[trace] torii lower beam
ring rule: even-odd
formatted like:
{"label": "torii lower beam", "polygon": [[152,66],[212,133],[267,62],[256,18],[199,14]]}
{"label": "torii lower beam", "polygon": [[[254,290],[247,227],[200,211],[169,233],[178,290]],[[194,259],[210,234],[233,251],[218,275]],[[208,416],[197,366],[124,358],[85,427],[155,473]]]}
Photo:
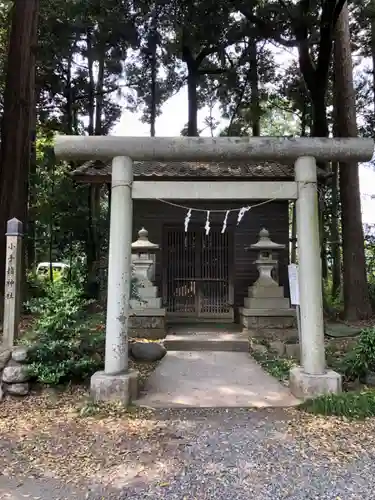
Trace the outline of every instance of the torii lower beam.
{"label": "torii lower beam", "polygon": [[[372,139],[341,138],[337,139],[305,138],[189,138],[185,137],[171,138],[93,137],[61,136],[55,140],[55,152],[58,157],[66,159],[113,159],[112,170],[112,184],[106,336],[106,356],[104,372],[94,374],[91,380],[91,388],[94,398],[102,400],[119,399],[127,404],[134,395],[134,383],[136,375],[128,371],[127,344],[127,328],[129,313],[129,291],[131,276],[132,199],[146,197],[170,197],[174,194],[170,184],[166,184],[156,192],[151,184],[133,183],[133,160],[176,161],[227,161],[234,160],[295,162],[295,182],[285,183],[288,197],[297,198],[297,222],[301,324],[301,366],[290,371],[290,387],[297,397],[304,398],[341,390],[341,376],[326,369],[325,356],[318,209],[316,160],[348,162],[368,161],[373,157],[374,143]],[[198,199],[208,192],[202,182],[199,189],[190,184],[185,186],[191,195]],[[211,185],[209,199],[219,199],[223,196],[225,185],[216,190]],[[277,197],[277,186],[264,187],[263,197]],[[258,185],[256,191],[249,187],[248,199],[261,194]],[[188,194],[179,187],[174,193],[179,197]],[[237,192],[241,198],[245,196],[243,187]],[[285,199],[285,193],[279,196]]]}
{"label": "torii lower beam", "polygon": [[142,181],[138,180],[133,182],[133,199],[195,200],[252,200],[268,200],[272,199],[289,200],[295,200],[298,196],[297,194],[298,190],[296,182],[275,182],[269,181],[265,182],[247,181],[236,182],[214,181],[197,182],[191,181],[180,181],[177,183],[174,181]]}

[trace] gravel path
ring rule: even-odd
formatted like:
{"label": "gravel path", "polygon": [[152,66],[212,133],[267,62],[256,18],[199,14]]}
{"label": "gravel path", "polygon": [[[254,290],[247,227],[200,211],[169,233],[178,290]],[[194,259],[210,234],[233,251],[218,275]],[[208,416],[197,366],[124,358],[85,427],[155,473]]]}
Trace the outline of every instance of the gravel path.
{"label": "gravel path", "polygon": [[258,411],[217,409],[219,410],[165,410],[153,415],[154,425],[160,436],[159,440],[139,439],[132,444],[130,452],[126,454],[119,453],[118,467],[95,473],[96,483],[103,486],[86,486],[95,483],[94,477],[84,484],[70,487],[52,478],[0,478],[0,499],[18,500],[27,497],[42,500],[74,499],[79,500],[120,499],[143,500],[147,499],[184,500],[263,500],[294,499],[345,500],[354,499],[369,500],[374,498],[375,484],[374,466],[375,462],[375,422],[353,423],[331,419],[301,415],[295,410],[264,410]]}

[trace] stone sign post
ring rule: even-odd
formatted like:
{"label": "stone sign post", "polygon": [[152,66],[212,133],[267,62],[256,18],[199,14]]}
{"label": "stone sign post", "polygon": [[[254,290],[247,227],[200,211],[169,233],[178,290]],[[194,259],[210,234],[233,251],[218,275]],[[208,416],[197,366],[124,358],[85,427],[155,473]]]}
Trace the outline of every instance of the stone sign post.
{"label": "stone sign post", "polygon": [[18,335],[21,303],[20,298],[22,255],[22,247],[23,227],[22,222],[15,218],[7,221],[6,244],[6,262],[5,277],[4,300],[3,340],[4,347],[12,348]]}

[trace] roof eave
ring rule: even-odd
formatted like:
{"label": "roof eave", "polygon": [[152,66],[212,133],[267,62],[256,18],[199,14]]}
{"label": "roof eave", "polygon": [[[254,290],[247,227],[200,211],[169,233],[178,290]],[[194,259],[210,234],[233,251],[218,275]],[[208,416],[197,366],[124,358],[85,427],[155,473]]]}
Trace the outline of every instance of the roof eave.
{"label": "roof eave", "polygon": [[[134,180],[143,181],[151,181],[164,182],[168,181],[181,182],[185,181],[204,182],[226,181],[227,182],[279,182],[294,181],[293,177],[283,176],[285,177],[266,177],[262,176],[256,177],[239,176],[235,177],[217,176],[208,177],[196,176],[198,177],[190,176],[183,177],[181,176],[172,177],[164,176],[137,176]],[[111,175],[99,175],[71,174],[72,179],[77,183],[96,184],[104,184],[111,183]]]}

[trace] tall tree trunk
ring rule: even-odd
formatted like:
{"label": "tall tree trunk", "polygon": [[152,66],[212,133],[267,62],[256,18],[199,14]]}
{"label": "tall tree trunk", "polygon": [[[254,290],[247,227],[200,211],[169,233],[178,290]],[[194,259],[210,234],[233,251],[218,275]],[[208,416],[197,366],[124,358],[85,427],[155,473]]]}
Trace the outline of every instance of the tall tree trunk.
{"label": "tall tree trunk", "polygon": [[312,134],[311,132],[312,137],[328,137],[329,133],[326,105],[326,96],[324,90],[316,90],[311,94],[312,98]]}
{"label": "tall tree trunk", "polygon": [[63,106],[65,116],[64,117],[63,122],[65,125],[65,133],[68,135],[75,135],[74,116],[74,94],[72,86],[72,75],[73,53],[73,49],[70,54],[67,62],[66,79],[66,83],[64,93],[65,99],[66,99],[64,107]]}
{"label": "tall tree trunk", "polygon": [[[338,162],[332,162],[331,193],[331,218],[330,225],[331,239],[330,243],[332,263],[332,282],[331,295],[333,299],[337,298],[341,292],[342,282],[341,234],[340,227],[340,203],[339,180],[339,169],[340,167]],[[338,120],[337,111],[338,105],[336,92],[334,92],[333,97],[334,101],[333,110],[333,133],[334,137],[338,137]],[[335,66],[334,64],[333,79],[333,86],[337,86],[336,77]]]}
{"label": "tall tree trunk", "polygon": [[[55,205],[54,201],[53,202],[50,206],[49,221],[49,264],[50,262],[49,269],[49,276],[51,283],[53,280],[53,270],[52,263],[54,260],[54,244],[53,246],[54,240],[54,219]],[[55,177],[56,165],[53,163],[51,167],[51,179],[50,200],[54,200],[54,196],[55,190]]]}
{"label": "tall tree trunk", "polygon": [[[96,243],[94,221],[95,190],[92,184],[88,184],[87,189],[88,219],[87,230],[86,248],[87,268],[87,292],[90,297],[95,298],[95,271],[96,249]],[[94,135],[95,129],[95,93],[98,89],[96,88],[94,76],[94,57],[92,43],[92,34],[90,29],[87,29],[87,52],[88,74],[88,83],[89,87],[88,94],[88,126],[87,131],[89,136]]]}
{"label": "tall tree trunk", "polygon": [[13,7],[11,28],[9,42],[6,83],[4,97],[4,110],[1,129],[0,198],[0,292],[3,296],[5,276],[5,235],[6,221],[12,217],[16,217],[25,223],[27,219],[27,206],[28,198],[27,194],[30,154],[30,127],[33,101],[31,89],[32,72],[35,71],[35,58],[32,53],[36,50],[35,43],[38,18],[39,0],[15,0]]}
{"label": "tall tree trunk", "polygon": [[[98,298],[99,292],[97,274],[98,264],[100,257],[100,240],[99,229],[101,193],[101,186],[98,184],[90,184],[88,187],[88,227],[87,250],[88,294],[93,298]],[[89,79],[89,124],[88,131],[89,135],[102,135],[102,123],[103,105],[104,99],[103,95],[105,74],[105,48],[104,44],[97,47],[98,59],[98,72],[96,83],[93,70],[94,66],[93,49],[91,43],[91,32],[88,32],[88,57]]]}
{"label": "tall tree trunk", "polygon": [[95,100],[95,89],[94,68],[94,60],[92,42],[92,34],[90,28],[87,31],[87,59],[88,63],[89,87],[88,95],[89,99],[88,108],[89,121],[88,126],[88,135],[93,136],[94,132]]}
{"label": "tall tree trunk", "polygon": [[304,137],[308,134],[306,133],[308,122],[308,117],[307,104],[305,100],[304,101],[302,105],[301,116],[301,137]]}
{"label": "tall tree trunk", "polygon": [[[36,79],[36,73],[35,69],[36,65],[36,52],[35,49],[32,53],[33,60],[31,62],[30,89],[30,104],[31,108],[30,117],[30,157],[28,181],[28,186],[27,233],[25,259],[25,272],[36,264],[36,236],[35,232],[36,228],[35,219],[35,202],[36,198],[35,185],[37,165],[36,148],[37,109],[36,111],[37,96],[35,87]],[[33,35],[33,45],[36,49],[37,43],[37,23],[35,23]]]}
{"label": "tall tree trunk", "polygon": [[[345,309],[345,316],[348,320],[352,320],[368,318],[371,314],[371,308],[366,273],[363,227],[362,222],[358,164],[352,164],[340,163],[340,188],[341,210],[343,253],[343,285]],[[355,92],[353,82],[353,76],[352,57],[350,41],[349,15],[347,2],[343,8],[336,26],[335,53],[335,62],[336,82],[341,82],[335,86],[337,125],[339,135],[343,137],[357,137]]]}
{"label": "tall tree trunk", "polygon": [[[370,0],[369,11],[369,16],[371,24],[371,48],[372,70],[372,74],[373,94],[373,98],[374,112],[375,110],[375,0]],[[374,124],[373,136],[375,139],[375,126]]]}
{"label": "tall tree trunk", "polygon": [[[319,83],[316,89],[312,89],[310,92],[312,103],[312,128],[311,133],[312,137],[328,137],[329,133],[326,106],[326,92],[323,88],[319,88]],[[319,181],[319,197],[318,201],[319,207],[319,217],[320,237],[321,251],[322,275],[324,282],[328,276],[327,247],[327,237],[325,229],[326,226],[325,221],[326,217],[325,186]],[[318,161],[317,167],[323,170],[327,170],[327,164]]]}
{"label": "tall tree trunk", "polygon": [[[301,71],[311,100],[312,110],[311,137],[328,137],[329,133],[327,116],[326,101],[326,97],[329,65],[318,71],[312,64],[309,49],[306,50],[306,40],[299,46],[299,62]],[[324,188],[321,182],[319,182],[319,223],[321,252],[322,272],[323,280],[326,280],[328,275],[327,252],[327,240],[325,230],[325,212],[326,208],[323,194]],[[327,164],[319,162],[317,165],[322,170],[327,170]],[[324,57],[330,60],[331,48],[329,54]]]}
{"label": "tall tree trunk", "polygon": [[102,119],[104,99],[103,88],[104,88],[105,66],[105,51],[104,46],[100,52],[100,58],[98,62],[98,74],[97,81],[95,86],[96,90],[95,105],[95,124],[94,135],[102,135]]}
{"label": "tall tree trunk", "polygon": [[156,108],[157,104],[156,99],[156,85],[157,87],[156,78],[157,69],[156,66],[156,57],[154,54],[151,61],[151,92],[150,115],[150,136],[155,138],[156,132]]}
{"label": "tall tree trunk", "polygon": [[149,37],[149,47],[151,78],[150,87],[151,85],[150,92],[151,101],[150,104],[150,136],[154,137],[156,133],[156,125],[157,103],[157,69],[158,65],[157,56],[158,34],[157,35],[158,12],[156,2],[155,3],[152,16],[151,25],[151,31]]}
{"label": "tall tree trunk", "polygon": [[[293,202],[292,209],[292,214],[291,249],[291,262],[296,264],[297,260],[297,235],[296,212],[296,202]],[[305,99],[302,104],[301,115],[301,137],[306,137],[306,131],[308,123],[307,103]]]}
{"label": "tall tree trunk", "polygon": [[338,186],[339,178],[338,180],[339,167],[336,161],[332,166],[332,180],[331,203],[331,240],[330,247],[331,245],[332,268],[332,288],[331,293],[333,298],[338,298],[341,288],[341,249],[340,242],[339,219],[339,191]]}
{"label": "tall tree trunk", "polygon": [[251,98],[251,111],[252,131],[252,135],[256,137],[260,136],[260,106],[259,85],[258,62],[257,43],[255,39],[251,38],[249,41],[250,78]]}
{"label": "tall tree trunk", "polygon": [[188,66],[188,76],[187,80],[188,90],[188,122],[187,135],[190,137],[199,136],[198,129],[198,98],[197,94],[198,76],[198,72],[194,67]]}
{"label": "tall tree trunk", "polygon": [[187,76],[188,98],[188,117],[187,136],[199,136],[198,125],[198,86],[200,77],[206,74],[218,74],[223,71],[215,69],[209,70],[202,70],[200,69],[203,62],[207,56],[215,52],[212,48],[203,48],[198,55],[194,56],[191,50],[184,40],[188,38],[183,29],[182,56],[182,60],[186,63],[188,75]]}
{"label": "tall tree trunk", "polygon": [[30,163],[29,176],[28,199],[28,220],[27,229],[26,252],[26,261],[28,270],[36,264],[36,236],[35,213],[35,203],[36,199],[35,184],[37,162],[36,157],[36,125],[34,121],[31,132],[31,142]]}
{"label": "tall tree trunk", "polygon": [[321,251],[322,273],[322,277],[325,282],[328,278],[328,249],[327,240],[328,242],[327,233],[327,214],[326,191],[326,187],[321,183],[319,187],[319,196],[318,200],[319,208],[319,225],[320,233]]}

